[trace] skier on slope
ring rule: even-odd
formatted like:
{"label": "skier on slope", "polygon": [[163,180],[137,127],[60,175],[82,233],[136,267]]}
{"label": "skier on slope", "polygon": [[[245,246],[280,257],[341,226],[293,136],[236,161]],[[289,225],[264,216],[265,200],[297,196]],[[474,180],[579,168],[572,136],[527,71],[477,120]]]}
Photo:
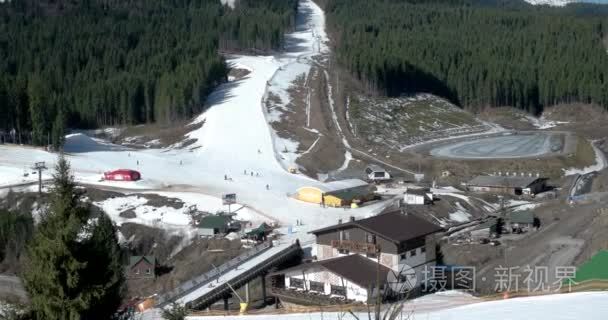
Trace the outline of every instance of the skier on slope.
{"label": "skier on slope", "polygon": [[267,183],[266,188],[268,191],[269,189],[269,185]]}

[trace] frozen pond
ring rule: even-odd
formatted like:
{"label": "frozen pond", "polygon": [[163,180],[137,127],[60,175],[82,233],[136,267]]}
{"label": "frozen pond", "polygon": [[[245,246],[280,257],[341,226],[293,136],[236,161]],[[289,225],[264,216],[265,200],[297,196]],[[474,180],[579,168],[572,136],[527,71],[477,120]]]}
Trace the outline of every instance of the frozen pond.
{"label": "frozen pond", "polygon": [[433,148],[430,152],[432,156],[448,158],[471,159],[506,158],[512,158],[535,157],[551,153],[560,152],[563,148],[563,135],[539,132],[535,133],[504,134],[499,136],[486,137],[477,139],[458,142]]}

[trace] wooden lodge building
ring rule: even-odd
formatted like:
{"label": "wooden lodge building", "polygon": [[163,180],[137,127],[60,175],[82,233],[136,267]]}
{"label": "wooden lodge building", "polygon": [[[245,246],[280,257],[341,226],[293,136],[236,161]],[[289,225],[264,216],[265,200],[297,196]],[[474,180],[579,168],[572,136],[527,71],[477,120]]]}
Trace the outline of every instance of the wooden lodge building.
{"label": "wooden lodge building", "polygon": [[[316,247],[317,261],[303,264],[273,274],[275,284],[273,291],[283,303],[304,304],[313,304],[317,305],[359,302],[367,303],[379,293],[385,297],[388,273],[399,274],[405,264],[415,271],[416,286],[422,285],[425,268],[435,266],[435,246],[434,235],[443,229],[412,214],[405,214],[400,211],[394,211],[359,220],[352,218],[347,222],[312,231],[316,238]],[[377,286],[377,273],[380,273],[381,281]]]}
{"label": "wooden lodge building", "polygon": [[359,220],[352,218],[347,222],[312,231],[316,238],[317,259],[322,260],[355,253],[371,258],[376,258],[379,251],[380,257],[380,263],[390,268],[395,267],[401,263],[405,263],[414,268],[421,267],[435,261],[435,241],[427,241],[428,237],[443,230],[442,228],[412,214],[405,214],[400,211],[394,211]]}
{"label": "wooden lodge building", "polygon": [[536,176],[518,176],[514,175],[510,176],[478,176],[467,183],[466,186],[469,191],[477,192],[498,193],[516,195],[526,195],[531,196],[541,192],[545,191],[547,179]]}

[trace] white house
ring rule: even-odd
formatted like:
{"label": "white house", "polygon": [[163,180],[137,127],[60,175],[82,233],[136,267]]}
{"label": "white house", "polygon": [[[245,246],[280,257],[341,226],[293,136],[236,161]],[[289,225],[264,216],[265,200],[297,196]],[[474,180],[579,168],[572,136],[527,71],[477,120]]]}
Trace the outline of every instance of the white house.
{"label": "white house", "polygon": [[321,295],[327,298],[337,298],[352,302],[356,301],[366,303],[375,297],[378,291],[376,287],[377,273],[380,273],[381,294],[388,275],[391,270],[371,259],[358,255],[350,255],[336,258],[307,263],[285,270],[277,272],[272,275],[284,275],[284,289],[279,296],[288,301],[291,295],[295,300],[298,296],[310,294],[317,297]]}
{"label": "white house", "polygon": [[414,189],[408,188],[404,194],[403,199],[403,204],[414,205],[422,205],[430,203],[433,201],[433,193],[429,191],[422,189]]}
{"label": "white house", "polygon": [[391,179],[391,175],[383,168],[379,166],[374,164],[369,164],[365,170],[365,172],[369,181],[384,181],[389,180]]}

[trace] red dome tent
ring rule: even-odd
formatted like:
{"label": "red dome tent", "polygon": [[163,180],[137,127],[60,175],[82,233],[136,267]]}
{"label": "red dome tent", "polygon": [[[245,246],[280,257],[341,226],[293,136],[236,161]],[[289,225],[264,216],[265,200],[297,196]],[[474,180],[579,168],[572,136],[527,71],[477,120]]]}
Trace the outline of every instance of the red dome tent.
{"label": "red dome tent", "polygon": [[127,169],[120,169],[116,170],[107,172],[104,173],[104,179],[106,180],[117,181],[136,181],[141,179],[141,175],[138,171]]}

